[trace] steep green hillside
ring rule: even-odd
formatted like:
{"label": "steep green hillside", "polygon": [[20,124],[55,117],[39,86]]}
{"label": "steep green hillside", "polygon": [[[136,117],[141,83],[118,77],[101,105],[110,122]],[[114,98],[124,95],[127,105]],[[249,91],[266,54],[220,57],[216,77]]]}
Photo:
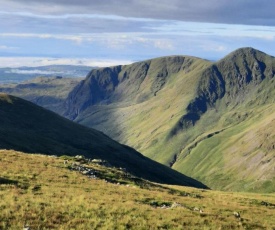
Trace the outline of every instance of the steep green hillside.
{"label": "steep green hillside", "polygon": [[0,149],[11,149],[21,151],[28,153],[40,153],[54,155],[83,155],[87,157],[106,160],[113,166],[125,168],[129,172],[139,177],[158,182],[170,184],[178,184],[205,188],[206,186],[197,181],[183,175],[169,168],[147,158],[129,147],[119,144],[100,132],[74,123],[51,112],[22,99],[4,94],[0,94],[0,117],[1,121],[0,132]]}
{"label": "steep green hillside", "polygon": [[212,63],[201,59],[189,57],[166,57],[133,64],[134,65],[120,66],[112,68],[107,68],[91,71],[90,75],[71,92],[66,102],[67,109],[65,116],[79,123],[93,127],[106,133],[115,139],[128,144],[150,157],[157,155],[157,159],[164,163],[169,162],[173,160],[173,153],[180,150],[175,148],[168,139],[169,131],[180,118],[189,102],[196,94],[195,90],[198,83],[198,78],[203,70]]}
{"label": "steep green hillside", "polygon": [[[189,145],[181,150],[178,161],[172,167],[200,179],[199,178],[217,188],[252,191],[275,191],[274,179],[275,171],[274,124],[275,111],[274,100],[275,93],[274,89],[275,85],[274,81],[275,71],[275,58],[253,49],[248,48],[237,50],[212,66],[217,69],[217,76],[220,76],[220,83],[214,82],[210,75],[202,80],[197,98],[204,98],[206,111],[201,111],[201,118],[193,128],[195,130],[201,127],[207,127],[207,129],[196,137]],[[215,89],[212,94],[211,87]]]}
{"label": "steep green hillside", "polygon": [[274,90],[275,58],[251,48],[242,48],[230,54],[218,62],[212,63],[201,59],[189,57],[167,57],[150,60],[129,65],[93,70],[69,95],[66,101],[66,107],[65,116],[77,122],[104,132],[113,138],[134,148],[151,158],[198,179],[217,189],[249,191],[275,191],[275,178],[274,174],[275,162],[273,143],[274,139],[272,134],[274,111]]}

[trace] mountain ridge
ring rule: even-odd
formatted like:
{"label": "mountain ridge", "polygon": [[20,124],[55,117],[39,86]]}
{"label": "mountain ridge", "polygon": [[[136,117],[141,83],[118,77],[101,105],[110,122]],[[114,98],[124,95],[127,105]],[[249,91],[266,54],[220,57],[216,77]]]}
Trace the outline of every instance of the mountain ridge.
{"label": "mountain ridge", "polygon": [[[186,173],[215,186],[220,189],[220,185],[196,172],[201,171],[185,167],[192,164],[197,160],[186,158],[188,143],[196,143],[196,150],[202,141],[207,143],[208,139],[215,140],[220,136],[229,132],[231,126],[239,127],[241,123],[253,118],[253,108],[263,106],[272,102],[272,97],[268,95],[268,91],[273,92],[270,86],[264,87],[275,76],[275,62],[273,57],[249,47],[238,49],[216,62],[211,62],[196,58],[176,57],[165,57],[130,65],[121,69],[120,76],[130,76],[125,82],[119,82],[112,92],[126,90],[117,98],[115,93],[108,96],[98,103],[82,108],[74,118],[75,121],[102,131],[119,141],[135,148],[147,156],[160,162],[171,166],[181,172]],[[75,94],[73,90],[69,96],[76,99],[82,94]],[[88,76],[84,81],[86,85],[93,84]],[[231,113],[236,110],[234,121],[230,119]],[[238,178],[235,178],[237,190],[239,189]],[[208,158],[206,165],[213,165]],[[129,92],[135,92],[136,97],[133,97]],[[217,146],[223,146],[219,140]],[[228,151],[221,150],[221,155]],[[222,171],[218,165],[217,172]],[[128,73],[129,68],[134,72]],[[220,166],[221,161],[215,163]],[[196,139],[203,140],[197,143]],[[225,178],[228,172],[224,172]],[[122,129],[127,132],[122,133]],[[209,167],[205,166],[210,172]],[[210,173],[202,172],[207,175]],[[240,170],[236,168],[236,172]]]}
{"label": "mountain ridge", "polygon": [[[168,57],[160,58],[139,62],[129,65],[123,66],[109,67],[92,70],[87,76],[85,80],[80,83],[69,95],[67,99],[65,116],[71,119],[75,119],[76,116],[70,106],[74,98],[75,101],[80,100],[82,103],[81,109],[84,110],[89,104],[93,105],[99,102],[93,95],[100,96],[103,103],[109,103],[108,99],[114,102],[121,99],[127,102],[131,99],[139,103],[151,97],[156,95],[159,90],[164,86],[166,78],[169,72],[175,73],[181,70],[188,71],[189,66],[196,60],[201,60],[197,58],[182,56],[170,56]],[[157,72],[153,79],[146,79],[146,75],[150,75],[150,72]],[[149,83],[151,87],[146,89],[147,92],[142,92],[144,88],[141,84]],[[161,65],[165,65],[164,72],[158,69]],[[127,94],[126,98],[122,98],[121,94]],[[176,67],[169,63],[177,63]],[[83,97],[83,93],[84,92],[88,95]],[[130,80],[129,78],[130,72],[132,76]],[[94,88],[88,88],[90,84]],[[136,94],[142,94],[137,97],[136,99]],[[83,87],[83,91],[78,91]],[[119,84],[123,85],[119,88]],[[132,86],[134,82],[136,85]],[[124,93],[122,89],[126,90]],[[130,89],[127,90],[128,86]],[[147,80],[147,82],[143,81]]]}

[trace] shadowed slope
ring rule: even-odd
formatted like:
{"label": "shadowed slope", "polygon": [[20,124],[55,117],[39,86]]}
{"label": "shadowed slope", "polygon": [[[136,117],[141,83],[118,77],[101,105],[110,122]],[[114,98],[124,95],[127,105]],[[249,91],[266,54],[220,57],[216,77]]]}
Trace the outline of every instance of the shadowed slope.
{"label": "shadowed slope", "polygon": [[130,172],[137,176],[145,178],[153,181],[170,184],[178,184],[199,187],[205,187],[204,185],[175,171],[170,169],[143,156],[134,150],[126,146],[121,145],[100,132],[74,123],[53,113],[24,100],[4,94],[0,94],[0,115],[1,119],[0,134],[0,149],[12,149],[22,151],[28,153],[38,153],[62,155],[73,155],[80,154],[90,158],[98,158],[106,160],[115,166],[124,167]]}

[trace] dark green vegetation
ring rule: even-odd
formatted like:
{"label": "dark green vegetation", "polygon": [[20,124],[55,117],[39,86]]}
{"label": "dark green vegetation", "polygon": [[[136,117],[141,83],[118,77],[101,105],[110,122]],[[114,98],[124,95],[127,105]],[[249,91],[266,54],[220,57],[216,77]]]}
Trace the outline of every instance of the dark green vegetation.
{"label": "dark green vegetation", "polygon": [[60,114],[64,110],[63,107],[64,102],[67,97],[69,93],[83,78],[74,78],[52,77],[38,77],[33,79],[23,82],[19,84],[4,84],[0,85],[0,92],[10,94],[24,99],[32,102],[45,108]]}
{"label": "dark green vegetation", "polygon": [[90,158],[97,158],[106,160],[113,166],[125,168],[129,172],[139,177],[145,178],[149,180],[162,183],[183,185],[206,188],[203,184],[179,173],[142,155],[129,147],[119,144],[100,132],[80,125],[63,118],[56,114],[22,99],[4,94],[0,94],[0,117],[1,121],[0,132],[0,149],[11,149],[29,153],[41,153],[51,155],[83,155]]}
{"label": "dark green vegetation", "polygon": [[[124,171],[118,168],[102,166],[92,162],[88,163],[64,156],[60,158],[33,154],[26,154],[10,150],[0,150],[0,166],[1,170],[0,185],[0,229],[17,230],[27,226],[31,229],[128,229],[212,229],[274,229],[275,223],[274,215],[275,207],[275,194],[254,194],[221,192],[177,186],[171,186],[156,184],[136,178],[129,174],[125,175]],[[86,172],[73,171],[70,167],[85,167],[86,171],[91,171],[98,176],[90,178]],[[64,159],[69,159],[65,165]]]}
{"label": "dark green vegetation", "polygon": [[129,145],[151,158],[204,182],[212,188],[226,190],[268,192],[275,191],[275,149],[274,145],[275,111],[274,101],[275,95],[275,58],[249,47],[235,51],[216,63],[196,58],[180,56],[159,58],[129,65],[94,70],[70,93],[66,103],[66,109],[63,115],[77,122],[102,131],[119,142]]}

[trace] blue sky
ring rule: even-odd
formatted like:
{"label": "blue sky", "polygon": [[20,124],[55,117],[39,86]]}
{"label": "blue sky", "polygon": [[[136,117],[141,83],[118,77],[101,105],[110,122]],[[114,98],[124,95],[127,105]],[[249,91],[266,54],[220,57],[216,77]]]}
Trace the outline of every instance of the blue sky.
{"label": "blue sky", "polygon": [[136,61],[167,55],[190,55],[212,60],[218,60],[239,47],[253,47],[269,54],[275,56],[275,17],[273,11],[275,7],[275,1],[271,0],[207,0],[149,0],[46,0],[0,0],[0,66],[20,66],[25,65],[34,66],[52,64],[81,64],[102,66],[122,64],[126,64]]}

